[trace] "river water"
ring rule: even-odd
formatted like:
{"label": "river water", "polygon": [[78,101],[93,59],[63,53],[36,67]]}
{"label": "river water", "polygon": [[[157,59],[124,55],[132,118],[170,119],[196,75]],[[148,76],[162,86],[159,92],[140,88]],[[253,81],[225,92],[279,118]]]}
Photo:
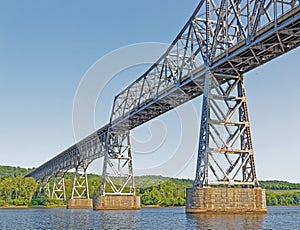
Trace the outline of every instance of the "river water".
{"label": "river water", "polygon": [[192,215],[186,214],[184,208],[145,208],[138,211],[108,211],[78,210],[69,210],[64,208],[50,209],[0,209],[0,229],[231,229],[295,229],[300,229],[300,207],[269,207],[266,215],[254,215],[250,214],[246,215]]}

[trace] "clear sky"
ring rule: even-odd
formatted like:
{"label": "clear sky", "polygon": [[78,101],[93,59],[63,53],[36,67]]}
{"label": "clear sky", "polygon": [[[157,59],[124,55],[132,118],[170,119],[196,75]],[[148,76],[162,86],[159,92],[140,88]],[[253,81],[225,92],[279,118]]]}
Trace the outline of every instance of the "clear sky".
{"label": "clear sky", "polygon": [[[168,43],[172,42],[198,4],[198,0],[107,1],[89,0],[85,1],[73,0],[26,0],[2,0],[0,4],[0,128],[0,165],[8,165],[35,168],[75,142],[72,119],[73,104],[77,89],[84,75],[91,66],[107,53],[124,46],[137,43],[150,42]],[[300,77],[299,68],[300,52],[299,48],[245,75],[252,133],[254,142],[256,164],[259,179],[276,179],[300,182],[299,173],[300,152],[298,145],[300,137],[299,131],[300,97],[299,93]],[[168,161],[171,147],[179,143],[175,136],[177,115],[174,111],[153,122],[151,132],[144,126],[134,131],[136,138],[146,136],[139,141],[146,141],[153,134],[166,131],[163,137],[166,144],[156,149],[152,155],[136,154],[135,167],[140,168],[155,167],[159,161]],[[108,119],[115,94],[114,90],[105,90],[105,103],[97,105],[96,128],[101,127]],[[194,177],[196,161],[192,146],[186,150],[193,153],[190,161],[177,172],[167,167],[154,173],[168,176]],[[189,146],[197,141],[199,124],[191,123],[188,118],[183,124],[190,128],[190,135],[179,140]],[[126,78],[125,74],[133,72],[125,72],[119,75],[123,80],[112,81],[108,89],[120,89],[130,84],[132,80],[138,77]],[[201,97],[191,103],[197,110],[197,116],[199,116],[201,107]],[[97,161],[91,167],[91,172],[100,172],[102,167],[101,162]],[[134,71],[138,73],[147,70],[140,67]],[[142,149],[137,140],[136,150]],[[149,175],[154,172],[149,169]]]}

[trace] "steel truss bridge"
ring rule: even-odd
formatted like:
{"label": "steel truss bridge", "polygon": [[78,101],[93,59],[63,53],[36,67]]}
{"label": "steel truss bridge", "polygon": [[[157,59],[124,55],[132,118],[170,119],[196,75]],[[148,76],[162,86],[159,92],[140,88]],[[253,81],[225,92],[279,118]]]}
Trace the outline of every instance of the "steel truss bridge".
{"label": "steel truss bridge", "polygon": [[250,127],[243,75],[248,72],[298,47],[300,43],[300,0],[201,0],[193,14],[165,53],[144,74],[115,97],[109,123],[86,138],[75,144],[27,175],[49,185],[50,177],[54,178],[52,196],[57,199],[65,199],[64,184],[64,176],[67,171],[75,168],[75,174],[72,194],[72,198],[88,197],[88,191],[86,171],[90,163],[99,158],[104,157],[103,170],[100,195],[115,195],[126,194],[134,195],[135,191],[130,140],[130,130],[174,108],[203,94],[202,114],[200,128],[197,168],[194,186],[225,185],[238,185],[246,187],[254,187],[259,186],[256,174]]}

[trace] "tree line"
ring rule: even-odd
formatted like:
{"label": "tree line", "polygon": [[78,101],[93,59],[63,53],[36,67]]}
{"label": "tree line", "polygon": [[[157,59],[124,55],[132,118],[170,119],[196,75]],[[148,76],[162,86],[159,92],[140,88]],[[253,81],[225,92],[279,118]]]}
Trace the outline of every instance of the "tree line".
{"label": "tree line", "polygon": [[261,187],[267,190],[300,190],[300,183],[291,183],[284,181],[272,180],[268,180],[270,181],[261,181],[260,184]]}
{"label": "tree line", "polygon": [[3,206],[26,206],[30,205],[30,203],[31,199],[35,192],[37,187],[37,184],[33,178],[24,178],[19,176],[17,177],[12,177],[7,176],[3,177],[0,177],[0,207]]}
{"label": "tree line", "polygon": [[[33,178],[24,178],[23,176],[34,169],[25,169],[17,167],[0,166],[0,206],[20,206],[41,205],[46,206],[65,205],[67,202],[53,200],[47,196],[44,188],[37,184]],[[157,176],[135,176],[135,182],[137,189],[137,194],[141,196],[141,201],[142,205],[163,206],[184,206],[186,197],[185,193],[185,189],[192,186],[193,181],[188,179],[180,179]],[[260,183],[261,187],[266,189],[266,200],[268,206],[287,205],[300,205],[300,184],[294,183],[290,183],[283,181],[261,181]],[[90,197],[100,194],[100,190],[101,176],[93,174],[88,174],[89,193]],[[74,173],[67,173],[65,176],[65,185],[67,197],[67,200],[70,199]],[[51,183],[53,187],[53,181],[50,181],[50,192],[51,190]]]}
{"label": "tree line", "polygon": [[270,206],[291,206],[300,205],[300,191],[290,192],[287,191],[279,193],[278,192],[274,192],[269,190],[269,191],[266,192],[266,197],[267,205]]}

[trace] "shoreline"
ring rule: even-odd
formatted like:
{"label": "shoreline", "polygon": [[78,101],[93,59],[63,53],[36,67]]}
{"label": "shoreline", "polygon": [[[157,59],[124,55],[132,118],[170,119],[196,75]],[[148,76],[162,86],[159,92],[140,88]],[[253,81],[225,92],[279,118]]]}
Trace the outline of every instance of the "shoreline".
{"label": "shoreline", "polygon": [[0,207],[0,211],[2,209],[49,209],[54,208],[52,209],[57,208],[67,208],[67,206],[65,205],[61,206],[6,206]]}
{"label": "shoreline", "polygon": [[4,207],[0,207],[0,209],[29,209],[29,206],[2,206]]}
{"label": "shoreline", "polygon": [[166,208],[175,208],[173,209],[178,208],[184,208],[187,206],[162,206],[152,205],[148,205],[146,206],[141,206],[141,208],[163,208],[161,209]]}
{"label": "shoreline", "polygon": [[[62,208],[66,208],[67,210],[67,206],[3,206],[5,207],[0,207],[0,210],[11,209],[49,209]],[[141,209],[152,209],[150,208],[157,209],[168,209],[166,208],[178,209],[185,208],[185,206],[161,206],[150,205],[146,206],[141,206]],[[277,205],[278,206],[273,205],[275,206],[266,206],[269,207],[300,207],[300,205],[287,205],[283,206]]]}

